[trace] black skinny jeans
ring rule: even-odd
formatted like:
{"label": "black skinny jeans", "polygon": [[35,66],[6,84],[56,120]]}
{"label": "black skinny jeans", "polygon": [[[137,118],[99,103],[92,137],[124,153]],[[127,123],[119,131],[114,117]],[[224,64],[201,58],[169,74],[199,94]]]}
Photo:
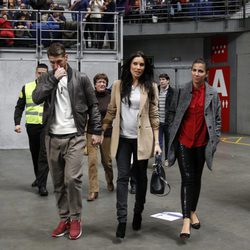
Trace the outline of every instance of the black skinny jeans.
{"label": "black skinny jeans", "polygon": [[178,144],[177,155],[178,163],[181,175],[182,182],[181,183],[181,202],[182,208],[183,218],[190,218],[191,211],[196,211],[196,209],[200,193],[201,185],[201,179],[204,165],[205,161],[205,146],[192,148],[188,148],[181,144]]}
{"label": "black skinny jeans", "polygon": [[123,223],[127,223],[127,210],[128,188],[128,184],[130,175],[131,161],[131,157],[133,153],[133,171],[136,181],[136,191],[135,200],[134,213],[142,213],[146,199],[147,185],[147,170],[148,160],[137,160],[137,139],[129,139],[120,137],[119,144],[116,156],[117,166],[118,170],[117,185],[117,205],[116,203],[117,211],[117,216],[118,222]]}

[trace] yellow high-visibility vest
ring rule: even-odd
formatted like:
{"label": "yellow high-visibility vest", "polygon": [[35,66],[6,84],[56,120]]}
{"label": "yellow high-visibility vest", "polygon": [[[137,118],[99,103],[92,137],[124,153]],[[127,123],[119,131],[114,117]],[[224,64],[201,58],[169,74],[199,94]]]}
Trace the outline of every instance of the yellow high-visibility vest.
{"label": "yellow high-visibility vest", "polygon": [[36,105],[33,101],[32,97],[32,93],[34,90],[36,86],[36,82],[35,81],[25,84],[26,105],[26,123],[29,124],[42,124],[43,110],[43,103],[39,105]]}

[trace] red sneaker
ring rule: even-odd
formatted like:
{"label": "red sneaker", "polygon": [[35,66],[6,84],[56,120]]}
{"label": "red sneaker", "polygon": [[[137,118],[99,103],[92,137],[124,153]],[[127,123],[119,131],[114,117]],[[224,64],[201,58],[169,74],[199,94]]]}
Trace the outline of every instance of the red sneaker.
{"label": "red sneaker", "polygon": [[69,220],[61,220],[57,227],[57,228],[54,229],[52,233],[52,237],[60,237],[66,234],[68,231],[70,227],[70,223]]}
{"label": "red sneaker", "polygon": [[70,224],[69,239],[74,240],[78,239],[81,236],[82,232],[81,221],[79,220],[71,220]]}

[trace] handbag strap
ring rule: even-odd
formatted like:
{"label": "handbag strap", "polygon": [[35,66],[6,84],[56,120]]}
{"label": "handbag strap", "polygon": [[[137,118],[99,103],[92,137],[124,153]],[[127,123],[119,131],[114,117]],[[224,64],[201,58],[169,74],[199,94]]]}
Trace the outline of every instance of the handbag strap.
{"label": "handbag strap", "polygon": [[[168,183],[166,179],[165,179],[161,176],[160,175],[160,179],[165,183],[168,190],[163,194],[154,194],[157,196],[161,197],[166,196],[170,193],[171,189],[170,184]],[[160,164],[163,169],[164,169],[162,165],[162,155],[160,154],[161,155],[156,154],[155,157],[155,165]]]}
{"label": "handbag strap", "polygon": [[166,187],[168,187],[168,191],[161,195],[160,194],[156,194],[156,195],[161,197],[166,196],[170,193],[171,189],[170,185],[167,181],[167,180],[162,177],[159,178],[166,184]]}

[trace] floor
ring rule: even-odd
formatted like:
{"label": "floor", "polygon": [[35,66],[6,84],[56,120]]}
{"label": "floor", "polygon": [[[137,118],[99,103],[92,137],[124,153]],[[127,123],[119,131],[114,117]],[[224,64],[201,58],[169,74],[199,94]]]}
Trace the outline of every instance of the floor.
{"label": "floor", "polygon": [[[198,213],[201,223],[200,230],[192,230],[190,239],[187,243],[180,242],[178,237],[181,227],[182,220],[169,221],[152,218],[150,215],[165,211],[180,212],[180,178],[179,171],[176,165],[171,168],[166,169],[168,180],[171,185],[172,189],[169,195],[165,197],[156,197],[148,192],[147,201],[143,215],[142,231],[134,232],[131,227],[132,213],[134,201],[134,195],[129,194],[129,213],[126,237],[123,241],[117,241],[115,237],[116,222],[115,192],[111,193],[107,191],[102,167],[99,168],[100,186],[99,198],[93,202],[87,202],[87,177],[86,158],[85,163],[83,181],[83,235],[79,240],[72,241],[65,237],[55,239],[50,236],[53,228],[57,225],[59,219],[56,210],[51,179],[48,180],[49,197],[39,197],[36,188],[32,188],[31,184],[34,178],[33,174],[30,154],[28,150],[0,150],[0,212],[1,216],[0,237],[0,250],[36,250],[101,249],[148,249],[153,250],[164,249],[173,250],[177,249],[208,250],[233,250],[237,249],[246,250],[250,249],[249,243],[250,211],[250,138],[231,135],[224,135],[217,151],[212,172],[205,167],[203,177],[202,190],[198,208]],[[148,177],[150,178],[152,170],[152,160],[149,162]],[[114,169],[116,177],[116,166],[114,161]]]}

